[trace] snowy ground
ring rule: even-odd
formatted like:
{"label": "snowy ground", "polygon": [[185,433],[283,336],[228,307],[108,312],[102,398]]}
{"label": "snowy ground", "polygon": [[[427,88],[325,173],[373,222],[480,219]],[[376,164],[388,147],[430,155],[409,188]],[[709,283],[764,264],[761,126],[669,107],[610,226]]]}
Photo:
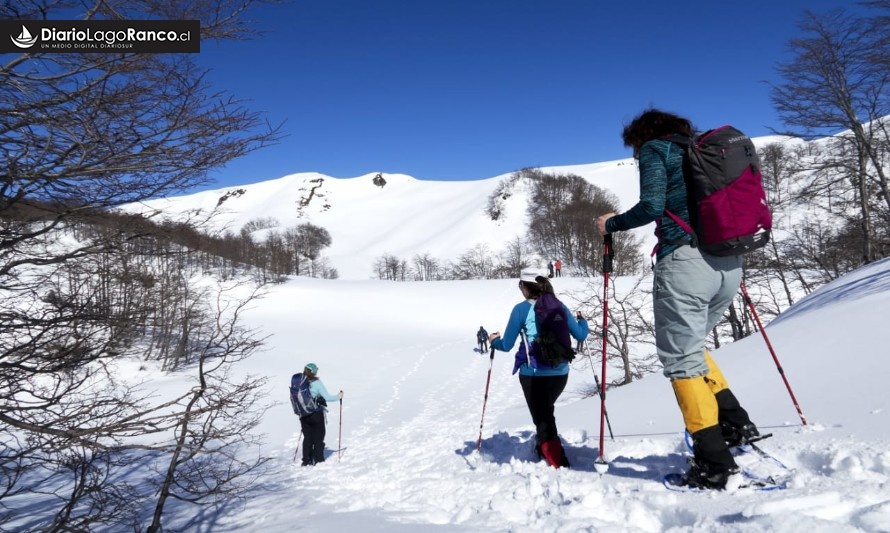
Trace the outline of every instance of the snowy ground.
{"label": "snowy ground", "polygon": [[[727,531],[890,532],[890,425],[888,421],[886,318],[890,312],[890,261],[886,260],[822,288],[774,321],[767,331],[809,425],[804,427],[760,335],[723,348],[714,354],[737,395],[761,428],[776,434],[761,445],[797,472],[788,490],[691,493],[668,492],[660,483],[663,473],[686,467],[681,421],[668,381],[658,374],[609,392],[607,407],[615,439],[605,438],[604,452],[610,468],[602,476],[592,468],[599,453],[599,398],[581,398],[579,391],[593,381],[589,360],[578,359],[557,409],[557,421],[573,468],[556,470],[532,460],[533,431],[516,376],[510,375],[513,356],[499,352],[494,360],[482,434],[482,454],[475,452],[490,357],[474,352],[474,332],[483,324],[489,331],[502,330],[519,295],[514,280],[421,283],[296,279],[274,288],[249,315],[249,322],[272,334],[267,351],[247,361],[243,369],[272,377],[271,399],[281,402],[270,410],[261,429],[267,436],[267,453],[276,456],[268,477],[244,503],[211,515],[196,515],[196,508],[182,505],[165,530],[191,523],[189,531],[295,531]],[[314,361],[328,390],[345,390],[343,406],[331,406],[326,447],[333,451],[325,464],[306,469],[293,462],[300,427],[287,402],[289,376]],[[555,279],[557,292],[582,289],[584,279]]]}

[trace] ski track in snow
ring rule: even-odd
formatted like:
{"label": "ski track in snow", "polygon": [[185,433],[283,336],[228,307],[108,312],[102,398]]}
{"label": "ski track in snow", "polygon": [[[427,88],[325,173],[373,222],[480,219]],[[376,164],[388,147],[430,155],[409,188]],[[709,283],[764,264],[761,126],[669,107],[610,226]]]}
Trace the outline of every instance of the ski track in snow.
{"label": "ski track in snow", "polygon": [[[762,445],[798,473],[786,490],[767,492],[743,490],[733,493],[678,493],[666,491],[659,483],[664,472],[685,469],[686,448],[679,436],[619,437],[606,443],[609,471],[602,477],[592,469],[598,454],[598,437],[582,430],[560,427],[573,468],[556,470],[532,459],[533,430],[530,421],[526,427],[504,428],[494,425],[500,413],[525,406],[516,378],[495,361],[483,428],[482,454],[477,453],[475,436],[470,430],[478,427],[489,357],[480,353],[466,369],[434,379],[421,375],[429,360],[466,347],[463,341],[393,350],[380,358],[397,361],[401,373],[389,376],[390,396],[343,436],[345,449],[338,460],[336,450],[338,419],[334,408],[330,409],[327,439],[328,457],[326,463],[305,469],[282,452],[282,470],[289,472],[291,497],[314,502],[308,513],[367,513],[404,526],[443,525],[462,531],[683,531],[702,530],[741,531],[788,530],[890,532],[890,451],[849,447],[842,441],[824,442],[822,429],[797,428],[803,437],[812,437],[814,442],[801,447],[799,439],[783,446],[780,433]],[[703,515],[683,501],[706,499],[713,512]],[[850,477],[864,486],[861,496],[843,491]],[[295,449],[298,433],[284,443],[284,449]],[[437,385],[425,388],[410,386],[415,382]],[[837,524],[841,516],[856,528]]]}

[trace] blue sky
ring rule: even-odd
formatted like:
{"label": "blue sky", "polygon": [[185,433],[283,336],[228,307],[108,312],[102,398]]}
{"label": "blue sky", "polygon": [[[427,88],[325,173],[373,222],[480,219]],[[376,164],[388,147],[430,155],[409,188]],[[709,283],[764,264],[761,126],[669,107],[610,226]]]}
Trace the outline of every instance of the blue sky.
{"label": "blue sky", "polygon": [[781,127],[772,106],[767,80],[776,81],[775,64],[789,59],[787,46],[805,9],[820,12],[853,4],[848,0],[750,0],[740,3],[699,0],[613,2],[574,0],[298,0],[289,3],[254,7],[248,14],[250,27],[266,34],[247,42],[203,43],[198,62],[212,71],[208,80],[217,88],[249,101],[247,105],[274,123],[284,122],[285,139],[280,144],[249,155],[212,174],[215,187],[252,183],[312,170],[343,179],[373,172],[402,173],[426,180],[470,180],[488,178],[527,167],[591,163],[630,157],[619,136],[623,125],[644,108],[654,106],[688,116],[700,130],[730,122],[755,137]]}

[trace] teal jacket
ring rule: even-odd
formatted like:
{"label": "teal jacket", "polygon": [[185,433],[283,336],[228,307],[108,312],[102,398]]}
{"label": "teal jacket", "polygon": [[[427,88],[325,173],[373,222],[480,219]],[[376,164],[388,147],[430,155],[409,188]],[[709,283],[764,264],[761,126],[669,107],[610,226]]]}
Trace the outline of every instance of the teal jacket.
{"label": "teal jacket", "polygon": [[606,223],[606,232],[626,231],[656,221],[656,234],[659,238],[660,243],[656,249],[656,259],[663,258],[681,245],[676,242],[690,242],[690,235],[669,217],[663,216],[666,208],[687,223],[690,222],[686,185],[683,172],[683,147],[670,141],[658,139],[644,143],[639,152],[640,196],[639,202],[627,211],[609,219]]}

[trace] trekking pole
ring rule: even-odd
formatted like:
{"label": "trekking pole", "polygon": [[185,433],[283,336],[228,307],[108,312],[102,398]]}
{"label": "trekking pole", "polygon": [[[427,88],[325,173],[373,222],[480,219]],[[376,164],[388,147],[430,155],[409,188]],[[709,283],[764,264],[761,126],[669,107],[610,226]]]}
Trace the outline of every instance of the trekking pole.
{"label": "trekking pole", "polygon": [[486,382],[482,412],[482,417],[480,421],[480,431],[477,443],[477,451],[481,451],[481,447],[483,426],[484,416],[487,403],[491,375],[492,371],[494,355],[495,355],[495,349],[492,345],[490,348],[490,365]]}
{"label": "trekking pole", "polygon": [[340,413],[339,420],[338,443],[338,461],[339,463],[342,451],[342,426],[343,404],[343,400],[341,396],[340,401]]}
{"label": "trekking pole", "polygon": [[603,273],[604,281],[603,304],[602,349],[602,383],[599,388],[601,401],[599,446],[599,455],[595,462],[594,467],[598,473],[605,473],[608,469],[608,464],[604,457],[604,438],[606,414],[606,394],[607,344],[608,316],[608,295],[609,275],[612,270],[612,265],[614,254],[612,248],[612,237],[610,233],[603,236],[604,253],[603,258]]}
{"label": "trekking pole", "polygon": [[295,462],[299,451],[301,439],[302,437],[302,428],[299,434],[297,444],[292,462]]}
{"label": "trekking pole", "polygon": [[[590,362],[592,372],[594,377],[597,389],[597,395],[600,396],[601,385],[596,373],[592,356],[589,347],[589,343],[585,342],[584,344],[585,352]],[[614,437],[611,426],[607,410],[604,409],[605,418],[611,440],[614,441]]]}
{"label": "trekking pole", "polygon": [[740,285],[743,297],[750,310],[771,354],[788,392],[801,420],[802,425],[806,426],[807,422],[801,408],[798,403],[776,354],[756,311],[755,307],[747,291],[744,281],[743,279]]}

